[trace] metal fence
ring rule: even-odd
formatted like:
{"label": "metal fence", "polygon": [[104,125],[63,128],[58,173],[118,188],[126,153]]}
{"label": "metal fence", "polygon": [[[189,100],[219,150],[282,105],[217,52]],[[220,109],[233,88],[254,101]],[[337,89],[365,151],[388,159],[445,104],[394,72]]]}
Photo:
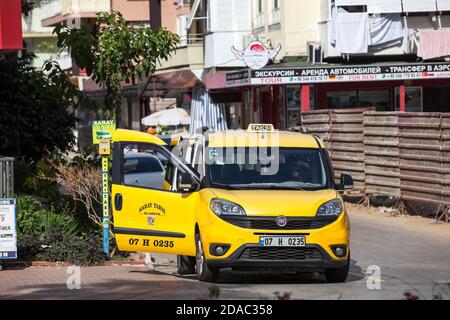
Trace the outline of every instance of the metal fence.
{"label": "metal fence", "polygon": [[302,125],[308,128],[311,132],[323,137],[330,154],[334,166],[335,176],[339,177],[342,172],[350,173],[355,181],[355,190],[362,194],[394,196],[404,200],[411,200],[446,204],[450,204],[450,114],[434,113],[376,112],[365,109],[351,109],[347,110],[325,110],[302,113]]}
{"label": "metal fence", "polygon": [[14,158],[8,157],[0,157],[0,198],[8,198],[14,196]]}

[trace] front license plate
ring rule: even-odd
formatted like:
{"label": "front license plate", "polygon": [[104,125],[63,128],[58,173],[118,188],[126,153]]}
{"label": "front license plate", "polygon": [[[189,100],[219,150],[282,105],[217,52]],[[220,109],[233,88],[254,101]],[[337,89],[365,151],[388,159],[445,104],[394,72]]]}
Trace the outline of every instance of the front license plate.
{"label": "front license plate", "polygon": [[300,247],[305,246],[306,242],[306,240],[305,236],[261,236],[260,239],[259,243],[260,247]]}

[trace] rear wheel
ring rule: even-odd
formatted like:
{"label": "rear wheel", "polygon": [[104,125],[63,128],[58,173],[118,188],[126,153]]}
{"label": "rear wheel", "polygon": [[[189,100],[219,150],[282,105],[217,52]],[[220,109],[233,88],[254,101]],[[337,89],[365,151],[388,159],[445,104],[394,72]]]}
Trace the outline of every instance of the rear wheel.
{"label": "rear wheel", "polygon": [[332,268],[325,270],[325,277],[328,282],[333,283],[340,283],[345,282],[348,276],[350,265],[350,254],[347,261],[347,263],[343,267],[337,268]]}
{"label": "rear wheel", "polygon": [[195,261],[196,261],[194,257],[179,255],[177,257],[177,273],[181,275],[190,274],[194,274],[195,272]]}
{"label": "rear wheel", "polygon": [[201,240],[200,234],[196,233],[196,258],[195,269],[197,276],[200,281],[211,282],[216,282],[219,274],[219,269],[208,266],[205,259],[203,246]]}

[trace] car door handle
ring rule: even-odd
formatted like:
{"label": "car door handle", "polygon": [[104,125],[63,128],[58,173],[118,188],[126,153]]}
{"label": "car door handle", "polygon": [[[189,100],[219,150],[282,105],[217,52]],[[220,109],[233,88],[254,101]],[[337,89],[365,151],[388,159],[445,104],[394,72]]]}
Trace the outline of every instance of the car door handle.
{"label": "car door handle", "polygon": [[114,198],[114,203],[115,209],[116,211],[120,211],[122,209],[123,199],[122,195],[119,193],[117,193]]}

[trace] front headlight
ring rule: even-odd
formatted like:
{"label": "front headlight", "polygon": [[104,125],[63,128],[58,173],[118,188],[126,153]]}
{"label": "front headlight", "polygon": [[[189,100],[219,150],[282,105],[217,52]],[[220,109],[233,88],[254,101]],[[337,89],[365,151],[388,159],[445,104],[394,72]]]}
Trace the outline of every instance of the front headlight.
{"label": "front headlight", "polygon": [[316,216],[339,216],[343,211],[344,206],[343,205],[341,201],[337,199],[334,199],[329,201],[322,204],[317,211]]}
{"label": "front headlight", "polygon": [[221,199],[219,199],[215,198],[217,199],[212,199],[210,205],[211,210],[218,216],[225,215],[241,216],[245,216],[246,214],[243,208],[239,205],[233,202],[227,200]]}

